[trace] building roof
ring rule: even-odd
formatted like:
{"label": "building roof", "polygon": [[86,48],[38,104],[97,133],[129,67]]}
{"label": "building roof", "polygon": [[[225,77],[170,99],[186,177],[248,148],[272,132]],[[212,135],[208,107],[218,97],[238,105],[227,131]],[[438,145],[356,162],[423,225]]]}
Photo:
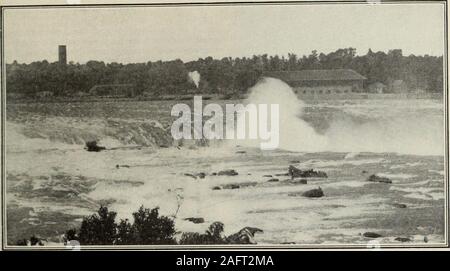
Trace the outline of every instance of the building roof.
{"label": "building roof", "polygon": [[361,75],[355,71],[350,69],[332,69],[328,70],[311,70],[289,71],[277,71],[264,73],[263,75],[269,77],[274,77],[282,80],[287,82],[306,81],[328,81],[332,80],[336,81],[349,80],[366,80],[367,78]]}

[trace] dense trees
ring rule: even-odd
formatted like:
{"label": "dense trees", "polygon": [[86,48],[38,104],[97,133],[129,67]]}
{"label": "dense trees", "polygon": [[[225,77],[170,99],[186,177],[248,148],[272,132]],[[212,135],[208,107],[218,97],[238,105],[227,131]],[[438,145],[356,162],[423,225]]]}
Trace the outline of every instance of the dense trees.
{"label": "dense trees", "polygon": [[256,55],[252,57],[214,59],[210,57],[185,63],[179,59],[171,61],[162,61],[132,64],[106,63],[98,61],[90,61],[85,64],[70,63],[63,67],[57,63],[50,63],[46,60],[27,64],[20,64],[16,62],[6,65],[6,85],[8,94],[20,94],[32,97],[38,92],[49,91],[56,96],[72,96],[82,93],[87,93],[91,87],[97,84],[134,84],[136,96],[144,93],[148,95],[181,94],[196,88],[187,76],[189,71],[196,70],[202,75],[198,92],[207,93],[223,93],[243,92],[255,83],[264,71],[285,70],[320,69],[331,69],[346,68],[353,69],[368,78],[366,85],[375,82],[381,82],[388,85],[395,80],[405,80],[410,90],[422,89],[428,92],[443,92],[443,57],[410,55],[403,56],[402,51],[398,49],[387,52],[374,52],[370,50],[364,55],[357,56],[355,48],[344,48],[328,54],[318,53],[314,50],[310,55],[301,57],[289,53],[287,57],[281,56]]}

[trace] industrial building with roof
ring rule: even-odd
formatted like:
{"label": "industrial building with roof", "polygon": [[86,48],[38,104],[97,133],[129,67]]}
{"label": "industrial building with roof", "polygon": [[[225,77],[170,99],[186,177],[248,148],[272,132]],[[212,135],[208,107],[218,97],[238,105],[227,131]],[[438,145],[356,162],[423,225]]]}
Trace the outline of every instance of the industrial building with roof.
{"label": "industrial building with roof", "polygon": [[332,94],[355,93],[359,93],[363,92],[364,82],[366,78],[353,70],[347,69],[334,69],[330,70],[311,70],[289,71],[284,71],[266,72],[262,76],[280,79],[290,85],[296,93],[302,95]]}

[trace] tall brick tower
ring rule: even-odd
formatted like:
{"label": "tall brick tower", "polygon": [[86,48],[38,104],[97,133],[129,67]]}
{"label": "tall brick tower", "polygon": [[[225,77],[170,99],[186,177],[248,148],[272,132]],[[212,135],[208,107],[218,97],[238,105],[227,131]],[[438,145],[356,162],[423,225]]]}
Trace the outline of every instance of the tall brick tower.
{"label": "tall brick tower", "polygon": [[68,64],[67,63],[67,58],[66,45],[59,45],[59,64],[64,65]]}

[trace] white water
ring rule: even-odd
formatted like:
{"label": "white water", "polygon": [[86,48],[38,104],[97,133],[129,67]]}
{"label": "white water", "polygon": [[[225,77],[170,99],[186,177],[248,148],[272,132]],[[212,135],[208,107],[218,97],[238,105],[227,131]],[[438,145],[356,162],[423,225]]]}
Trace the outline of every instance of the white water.
{"label": "white water", "polygon": [[[422,109],[423,105],[412,100],[406,100],[401,102],[385,100],[373,101],[375,105],[367,106],[361,105],[357,107],[348,105],[355,110],[344,111],[345,114],[335,115],[331,120],[327,129],[322,133],[318,133],[309,123],[304,120],[304,110],[306,106],[285,82],[272,78],[265,78],[249,90],[250,94],[247,103],[260,104],[279,104],[280,112],[280,149],[301,152],[321,152],[325,151],[342,152],[394,152],[402,154],[429,155],[444,155],[443,117],[436,114],[423,114],[415,112],[416,108]],[[357,121],[354,117],[363,117],[365,121]],[[251,146],[255,146],[255,141],[244,143]]]}

